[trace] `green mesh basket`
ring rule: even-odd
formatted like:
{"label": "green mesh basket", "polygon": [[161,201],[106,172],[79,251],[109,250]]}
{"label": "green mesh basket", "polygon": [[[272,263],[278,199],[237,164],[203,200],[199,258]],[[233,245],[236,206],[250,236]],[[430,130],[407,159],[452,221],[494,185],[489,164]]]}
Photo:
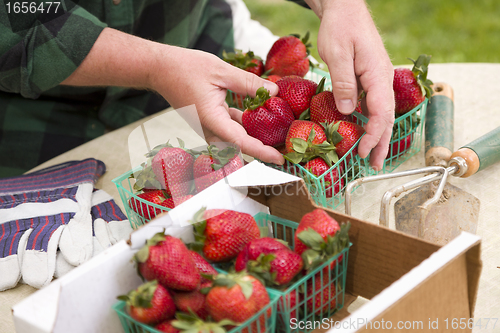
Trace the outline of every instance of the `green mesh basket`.
{"label": "green mesh basket", "polygon": [[[425,119],[428,99],[425,99],[422,103],[407,113],[395,119],[393,128],[393,132],[389,146],[389,152],[384,162],[382,170],[377,172],[366,163],[368,174],[372,175],[379,174],[389,173],[420,151],[422,146],[423,130]],[[368,118],[361,114],[356,114],[357,123],[363,126],[368,122]]]}
{"label": "green mesh basket", "polygon": [[[170,211],[171,209],[150,202],[143,199],[138,196],[139,192],[134,191],[133,187],[135,180],[131,176],[135,173],[142,170],[141,165],[131,170],[112,180],[117,188],[127,216],[132,228],[136,229],[150,220],[155,216],[161,213]],[[130,206],[130,199],[133,198],[142,204],[138,208],[136,213]]]}
{"label": "green mesh basket", "polygon": [[[313,323],[332,316],[335,312],[343,308],[344,300],[349,247],[346,247],[341,253],[325,262],[320,266],[285,289],[267,288],[270,292],[276,293],[280,296],[277,307],[276,332],[295,333],[307,333],[315,330]],[[259,227],[267,227],[270,231],[270,236],[286,241],[293,250],[294,246],[294,237],[298,224],[294,222],[264,213],[258,213],[254,217]],[[222,268],[229,269],[224,264],[217,268]],[[294,294],[296,298],[296,302],[291,301]],[[309,323],[313,326],[308,328]]]}
{"label": "green mesh basket", "polygon": [[348,183],[355,179],[368,175],[368,158],[362,159],[352,152],[357,148],[360,138],[351,149],[336,163],[321,175],[317,176],[306,169],[301,165],[292,163],[286,160],[283,165],[278,165],[270,163],[266,163],[267,166],[271,167],[296,176],[302,178],[312,198],[316,204],[329,209],[334,209],[340,205],[344,200],[344,192]]}
{"label": "green mesh basket", "polygon": [[[270,298],[270,303],[267,305],[251,318],[241,325],[231,329],[228,333],[276,333],[276,323],[277,305],[280,298],[280,294],[268,289],[268,293]],[[125,333],[162,333],[153,327],[139,322],[135,320],[127,314],[125,307],[126,305],[124,301],[119,301],[112,306],[119,318]],[[268,314],[269,309],[271,309],[271,315]],[[264,320],[260,319],[264,316]]]}

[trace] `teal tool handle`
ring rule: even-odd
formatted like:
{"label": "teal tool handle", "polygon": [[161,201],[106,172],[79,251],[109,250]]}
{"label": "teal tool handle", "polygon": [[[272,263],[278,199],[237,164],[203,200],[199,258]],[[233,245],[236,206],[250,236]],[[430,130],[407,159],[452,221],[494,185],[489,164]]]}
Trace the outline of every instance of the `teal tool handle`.
{"label": "teal tool handle", "polygon": [[433,94],[429,101],[427,108],[425,124],[425,161],[427,166],[446,166],[453,152],[454,132],[454,113],[453,90],[447,83],[436,83],[432,86],[433,90]]}
{"label": "teal tool handle", "polygon": [[466,160],[468,167],[468,171],[461,177],[467,177],[476,173],[500,161],[500,127],[498,127],[493,130],[473,141],[465,145],[452,155],[452,157],[459,156]]}

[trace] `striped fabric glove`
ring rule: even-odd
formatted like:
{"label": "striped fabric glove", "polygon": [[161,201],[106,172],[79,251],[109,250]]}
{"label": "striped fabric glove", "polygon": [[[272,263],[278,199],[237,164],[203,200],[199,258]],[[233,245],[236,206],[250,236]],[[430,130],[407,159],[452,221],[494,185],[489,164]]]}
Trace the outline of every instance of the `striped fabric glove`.
{"label": "striped fabric glove", "polygon": [[80,161],[72,161],[22,176],[0,179],[0,290],[5,290],[16,286],[22,276],[25,283],[37,288],[44,286],[52,280],[56,265],[56,253],[59,245],[62,254],[68,263],[77,265],[91,257],[93,252],[91,201],[94,183],[105,171],[104,163],[93,158]]}
{"label": "striped fabric glove", "polygon": [[[119,241],[128,238],[130,234],[133,230],[126,217],[110,195],[102,190],[94,189],[91,201],[92,206],[91,211],[91,215],[93,223],[93,252],[92,257],[96,256],[107,248],[113,245]],[[66,261],[60,251],[57,251],[56,268],[54,275],[56,277],[61,277],[75,267]]]}

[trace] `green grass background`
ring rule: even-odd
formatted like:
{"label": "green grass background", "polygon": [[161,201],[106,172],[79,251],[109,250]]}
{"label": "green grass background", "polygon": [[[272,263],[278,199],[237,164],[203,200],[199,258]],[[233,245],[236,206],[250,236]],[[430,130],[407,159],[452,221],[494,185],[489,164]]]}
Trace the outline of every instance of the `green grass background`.
{"label": "green grass background", "polygon": [[[421,0],[417,1],[397,0],[367,0],[368,5],[394,65],[410,64],[408,57],[416,59],[419,55],[424,53],[432,55],[432,63],[455,62],[500,62],[500,0]],[[306,31],[310,31],[313,48],[311,53],[316,59],[320,60],[316,50],[316,43],[319,20],[313,12],[291,2],[282,0],[244,0],[251,13],[253,18],[267,27],[276,35],[280,36],[296,33],[303,35]]]}

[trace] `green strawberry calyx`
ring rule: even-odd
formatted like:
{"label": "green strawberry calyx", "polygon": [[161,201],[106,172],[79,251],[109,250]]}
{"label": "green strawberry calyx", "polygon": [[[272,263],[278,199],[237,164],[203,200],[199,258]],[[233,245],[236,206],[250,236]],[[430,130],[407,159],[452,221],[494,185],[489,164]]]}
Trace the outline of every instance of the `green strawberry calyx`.
{"label": "green strawberry calyx", "polygon": [[349,239],[348,232],[350,228],[350,222],[340,225],[340,230],[335,233],[335,235],[327,235],[326,240],[314,229],[310,228],[296,235],[299,239],[308,249],[302,253],[302,258],[304,263],[304,267],[307,271],[311,271],[322,264],[329,259],[334,257],[340,253],[343,249],[349,246]]}
{"label": "green strawberry calyx", "polygon": [[249,51],[245,53],[238,49],[235,49],[235,52],[226,52],[224,49],[222,53],[223,60],[234,66],[244,70],[253,67],[257,67],[257,63],[251,61],[255,59],[261,61],[263,60],[260,57],[255,55],[253,51]]}
{"label": "green strawberry calyx", "polygon": [[411,133],[417,128],[421,121],[419,114],[414,113],[407,117],[403,120],[398,121],[394,123],[392,132],[391,141],[402,139]]}
{"label": "green strawberry calyx", "polygon": [[326,137],[327,135],[327,140],[333,144],[333,145],[337,145],[339,143],[343,140],[343,136],[338,132],[339,126],[340,128],[341,121],[336,121],[338,122],[333,122],[329,124],[325,122],[321,123],[325,131]]}
{"label": "green strawberry calyx", "polygon": [[316,157],[322,157],[329,166],[331,166],[336,163],[337,163],[339,159],[335,151],[335,145],[327,141],[319,144],[314,144],[312,143],[315,137],[315,131],[312,127],[307,140],[304,140],[300,138],[291,138],[290,140],[293,146],[293,152],[288,153],[284,155],[285,159],[295,164],[306,162]]}
{"label": "green strawberry calyx", "polygon": [[245,270],[240,272],[230,273],[221,273],[217,275],[213,278],[213,282],[212,289],[215,287],[224,287],[230,289],[236,285],[238,285],[241,289],[241,291],[247,300],[252,296],[253,290],[253,286],[251,278]]}
{"label": "green strawberry calyx", "polygon": [[121,295],[116,298],[123,301],[127,302],[127,305],[139,308],[151,308],[152,304],[151,302],[153,298],[155,292],[158,286],[157,280],[153,280],[143,284],[136,289],[131,291],[126,295]]}
{"label": "green strawberry calyx", "polygon": [[231,160],[237,155],[239,151],[236,147],[232,146],[224,147],[226,148],[220,149],[214,145],[209,145],[206,151],[202,151],[201,154],[206,155],[212,157],[213,162],[211,166],[214,171],[216,171],[224,167]]}
{"label": "green strawberry calyx", "polygon": [[204,321],[198,316],[189,308],[189,313],[179,312],[176,313],[176,319],[171,322],[172,326],[184,332],[197,332],[195,333],[203,332],[224,333],[228,331],[223,327],[228,326],[238,326],[242,324],[240,324],[228,319],[224,319],[216,323],[212,322]]}
{"label": "green strawberry calyx", "polygon": [[264,87],[261,87],[257,89],[255,98],[253,98],[247,95],[243,102],[243,103],[245,110],[254,110],[258,108],[258,107],[262,107],[265,102],[270,98],[270,94],[268,90]]}
{"label": "green strawberry calyx", "polygon": [[207,222],[204,218],[204,214],[206,210],[206,207],[203,207],[195,213],[192,220],[188,221],[193,225],[194,242],[188,244],[188,248],[192,250],[201,254],[206,240],[205,231]]}
{"label": "green strawberry calyx", "polygon": [[273,286],[278,285],[276,282],[276,272],[270,272],[271,266],[271,262],[277,257],[273,254],[265,254],[261,253],[256,260],[248,260],[246,267],[247,272],[251,275],[257,279],[263,284],[267,286]]}
{"label": "green strawberry calyx", "polygon": [[135,254],[133,258],[136,262],[141,263],[142,263],[146,262],[149,256],[149,250],[151,246],[155,246],[162,242],[166,239],[166,235],[162,232],[157,232],[154,236],[147,240],[145,245]]}
{"label": "green strawberry calyx", "polygon": [[433,83],[431,80],[427,79],[428,71],[428,67],[430,63],[431,55],[421,54],[416,61],[410,58],[407,58],[412,61],[414,65],[412,69],[412,72],[415,78],[421,89],[422,95],[425,95],[429,100],[432,95],[432,90],[431,86]]}
{"label": "green strawberry calyx", "polygon": [[310,53],[310,50],[312,46],[312,42],[311,44],[309,40],[310,36],[310,32],[308,30],[302,39],[300,34],[289,34],[301,40],[301,42],[305,45],[306,49],[306,52],[309,57]]}

